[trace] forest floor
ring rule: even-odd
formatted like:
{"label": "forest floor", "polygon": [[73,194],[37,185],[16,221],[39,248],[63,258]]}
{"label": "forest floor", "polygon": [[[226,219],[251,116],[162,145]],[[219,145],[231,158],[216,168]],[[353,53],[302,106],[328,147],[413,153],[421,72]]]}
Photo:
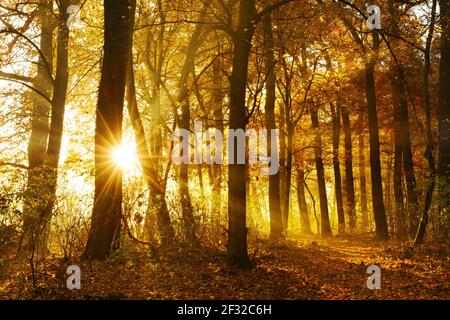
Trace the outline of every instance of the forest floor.
{"label": "forest floor", "polygon": [[[276,243],[262,240],[250,240],[249,254],[257,266],[252,270],[243,270],[226,266],[225,262],[226,254],[225,249],[208,246],[197,248],[180,248],[154,254],[136,251],[132,254],[120,255],[103,262],[74,262],[81,267],[81,290],[70,290],[66,288],[66,269],[71,263],[58,258],[49,259],[36,265],[36,283],[33,289],[29,264],[6,259],[0,260],[0,299],[243,299],[450,299],[450,250],[447,244],[434,243],[415,248],[407,244],[392,241],[381,243],[369,239],[343,238],[324,239],[316,238],[293,238]],[[381,290],[371,290],[367,288],[367,266],[377,264],[381,269]]]}

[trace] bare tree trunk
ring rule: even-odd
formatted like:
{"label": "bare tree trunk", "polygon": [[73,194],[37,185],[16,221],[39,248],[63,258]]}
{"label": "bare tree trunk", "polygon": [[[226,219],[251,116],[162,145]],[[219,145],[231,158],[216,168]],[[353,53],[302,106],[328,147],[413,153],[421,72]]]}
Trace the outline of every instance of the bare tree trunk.
{"label": "bare tree trunk", "polygon": [[286,105],[280,105],[279,108],[280,109],[279,114],[279,141],[280,147],[279,145],[280,150],[279,155],[279,169],[280,191],[280,201],[281,219],[281,223],[283,223],[283,217],[286,217],[285,199],[287,196],[286,184],[287,178],[287,172],[286,170],[287,160],[286,125],[285,111]]}
{"label": "bare tree trunk", "polygon": [[361,129],[358,140],[359,162],[360,191],[361,201],[362,223],[362,230],[367,230],[368,226],[368,213],[367,198],[366,175],[365,153],[365,149],[364,128],[365,127],[364,123],[364,119],[362,111],[359,111],[358,121],[361,127]]}
{"label": "bare tree trunk", "polygon": [[[213,85],[214,89],[213,98],[213,106],[214,128],[218,130],[223,136],[224,130],[224,120],[222,107],[223,99],[224,95],[223,94],[221,82],[222,78],[220,77],[221,71],[221,59],[217,58],[213,66]],[[212,197],[211,202],[212,211],[212,216],[214,220],[220,221],[221,215],[221,195],[222,173],[222,165],[214,163],[212,166]]]}
{"label": "bare tree trunk", "polygon": [[[376,227],[376,238],[380,240],[387,240],[389,237],[385,209],[383,199],[383,194],[381,173],[380,152],[377,109],[376,102],[376,96],[374,72],[375,66],[375,57],[371,55],[366,63],[365,68],[365,90],[367,103],[369,127],[370,145],[370,158],[372,187],[372,198],[374,214],[374,218]],[[379,41],[377,31],[371,31],[375,48],[379,48]]]}
{"label": "bare tree trunk", "polygon": [[395,213],[393,213],[392,209],[391,200],[392,196],[391,185],[393,161],[392,152],[390,152],[386,161],[386,165],[385,186],[385,194],[386,208],[386,212],[388,219],[389,233],[391,234],[395,234],[396,230]]}
{"label": "bare tree trunk", "polygon": [[[248,61],[254,29],[253,24],[256,14],[255,0],[241,0],[239,4],[239,23],[234,35],[234,48],[232,72],[230,82],[230,103],[229,128],[235,130],[240,129],[245,130],[246,122],[245,97],[248,72]],[[227,252],[229,264],[245,268],[250,268],[252,264],[248,256],[247,247],[247,241],[245,183],[245,164],[237,164],[237,157],[238,153],[237,146],[237,142],[234,145],[234,156],[229,159],[228,172],[229,176],[228,181],[228,205],[229,227],[228,248]]]}
{"label": "bare tree trunk", "polygon": [[46,204],[42,209],[39,215],[40,223],[40,247],[46,249],[50,228],[50,224],[52,213],[56,200],[56,190],[57,186],[58,170],[63,132],[64,118],[68,81],[68,50],[69,30],[66,23],[68,18],[67,9],[70,4],[69,0],[63,0],[59,2],[59,11],[57,33],[57,43],[56,74],[53,89],[53,94],[51,104],[52,110],[47,152],[47,161],[44,165],[44,171],[47,177],[43,183],[43,188],[48,192],[46,195]]}
{"label": "bare tree trunk", "polygon": [[[190,39],[188,47],[186,52],[185,59],[181,73],[179,84],[178,102],[181,107],[181,114],[179,126],[182,129],[189,130],[191,117],[190,116],[189,90],[188,85],[189,74],[194,67],[195,61],[195,55],[201,43],[201,36],[204,24],[198,23]],[[181,201],[181,205],[184,228],[185,236],[185,240],[192,244],[197,244],[198,240],[196,234],[196,228],[189,188],[189,172],[187,163],[181,163],[179,170],[179,186]],[[204,20],[206,7],[200,14],[199,22]]]}
{"label": "bare tree trunk", "polygon": [[297,190],[297,194],[300,216],[300,222],[302,234],[303,233],[307,235],[311,235],[312,233],[309,218],[307,205],[306,200],[305,192],[305,188],[304,183],[305,185],[304,167],[303,156],[299,155],[297,162],[298,163],[297,168],[297,186],[296,184]]}
{"label": "bare tree trunk", "polygon": [[427,224],[429,219],[429,210],[431,206],[432,198],[435,185],[436,172],[434,154],[433,156],[434,145],[432,132],[431,115],[431,107],[429,87],[429,77],[431,61],[430,55],[433,36],[436,19],[436,14],[437,0],[433,0],[432,5],[431,19],[426,42],[424,58],[423,83],[424,108],[426,119],[425,123],[426,127],[426,137],[427,143],[426,150],[424,155],[427,160],[430,174],[428,185],[426,192],[422,215],[416,235],[414,244],[417,245],[423,243]]}
{"label": "bare tree trunk", "polygon": [[345,169],[346,187],[347,211],[349,218],[349,222],[350,230],[354,231],[356,227],[355,195],[354,186],[353,166],[352,151],[351,126],[349,116],[347,109],[343,108],[342,113],[343,128],[344,134],[345,158]]}
{"label": "bare tree trunk", "polygon": [[293,126],[291,121],[290,110],[290,106],[287,104],[285,109],[286,119],[287,140],[286,157],[286,165],[285,170],[286,174],[285,181],[285,194],[283,207],[284,209],[282,220],[283,222],[283,231],[285,235],[287,235],[288,223],[289,219],[290,203],[290,195],[292,172],[293,145]]}
{"label": "bare tree trunk", "polygon": [[[397,136],[399,135],[401,150],[401,157],[404,176],[406,184],[409,219],[409,233],[412,238],[417,230],[419,217],[418,216],[418,202],[412,157],[411,142],[408,113],[407,96],[402,67],[398,63],[398,61],[394,61],[391,78],[394,109],[394,118],[397,123],[394,127]],[[390,0],[389,7],[392,17],[391,25],[393,34],[397,37],[400,37],[398,9],[396,5]],[[394,38],[391,42],[391,48],[394,54],[396,53],[398,40]]]}
{"label": "bare tree trunk", "polygon": [[394,111],[394,159],[393,182],[394,195],[395,209],[395,215],[397,234],[398,237],[403,238],[406,236],[406,222],[404,202],[403,186],[403,182],[402,159],[403,155],[400,138],[399,130],[400,123],[397,115]]}
{"label": "bare tree trunk", "polygon": [[[46,206],[46,196],[42,197],[43,190],[42,185],[45,176],[43,168],[44,163],[47,158],[46,152],[49,129],[49,122],[50,104],[45,98],[36,93],[33,97],[33,110],[31,120],[31,133],[28,148],[28,177],[26,191],[24,195],[24,231],[25,249],[34,251],[38,248],[38,253],[46,255],[46,244],[38,245],[45,241],[39,241],[39,236],[41,227],[39,221],[39,213],[41,209]],[[37,74],[33,82],[33,87],[50,100],[52,91],[52,65],[53,49],[52,45],[54,25],[51,16],[52,1],[42,1],[39,8],[38,18],[40,25],[40,41],[39,46],[41,53],[37,65]]]}
{"label": "bare tree trunk", "polygon": [[321,214],[321,236],[331,236],[332,233],[330,225],[329,216],[327,196],[323,162],[322,155],[322,146],[320,133],[319,129],[318,112],[316,109],[311,109],[310,111],[312,126],[315,132],[315,144],[314,149],[317,175],[318,183],[320,204]]}
{"label": "bare tree trunk", "polygon": [[[265,114],[265,118],[267,133],[267,155],[272,158],[273,153],[277,154],[279,150],[272,150],[272,136],[271,138],[272,129],[276,129],[275,120],[275,87],[276,77],[275,73],[274,42],[272,28],[271,14],[269,11],[264,18],[264,35],[265,55],[266,89]],[[280,176],[278,171],[277,173],[269,176],[269,201],[270,223],[270,238],[276,240],[282,237],[283,223],[281,212],[281,206],[280,201],[284,201],[280,197]],[[268,1],[265,1],[265,5],[268,6]]]}
{"label": "bare tree trunk", "polygon": [[333,143],[333,162],[335,185],[335,194],[337,206],[338,224],[338,233],[341,234],[345,233],[345,217],[343,201],[341,173],[340,169],[339,152],[340,128],[340,113],[341,113],[339,105],[335,106],[332,104],[330,104],[332,118],[333,130],[332,139]]}
{"label": "bare tree trunk", "polygon": [[[45,48],[40,49],[45,56],[40,58],[40,64],[38,68],[37,87],[42,86],[43,94],[50,96],[51,86],[53,87],[53,94],[51,100],[51,122],[48,128],[48,117],[42,123],[39,117],[33,115],[32,124],[32,132],[29,149],[30,163],[29,181],[35,181],[29,187],[36,188],[32,193],[38,195],[40,199],[34,202],[34,207],[32,211],[32,231],[27,236],[27,248],[38,249],[38,254],[44,255],[48,252],[47,243],[50,230],[50,224],[52,213],[56,199],[56,194],[58,171],[64,120],[65,104],[67,92],[68,76],[68,41],[69,31],[66,24],[68,16],[67,9],[70,3],[66,0],[59,1],[59,15],[57,19],[57,41],[56,74],[54,83],[50,77],[52,61],[51,56],[51,49]],[[43,15],[41,45],[52,47],[52,34],[53,28],[47,24],[53,24],[53,20],[45,13],[49,13],[51,9],[51,2],[42,4]],[[43,101],[38,104],[47,110],[43,113],[48,113],[47,103]],[[25,219],[29,218],[28,206],[26,206]],[[43,109],[34,111],[39,113],[44,111]]]}
{"label": "bare tree trunk", "polygon": [[104,57],[101,76],[96,116],[95,151],[95,186],[94,205],[90,232],[83,257],[90,259],[104,259],[112,249],[117,248],[120,231],[122,199],[122,172],[114,162],[111,151],[122,144],[122,133],[123,105],[129,53],[130,53],[130,34],[132,27],[128,0],[104,0],[104,21],[105,26],[104,37]]}
{"label": "bare tree trunk", "polygon": [[156,217],[157,225],[161,243],[162,246],[167,246],[173,243],[174,237],[174,233],[165,197],[166,188],[157,171],[153,160],[147,146],[147,141],[144,129],[139,110],[137,106],[136,93],[133,65],[133,60],[130,53],[128,68],[127,87],[127,107],[134,133],[137,147],[137,152],[146,183],[150,191],[149,196],[148,207],[145,225],[146,225],[147,237],[151,243],[154,239],[153,227],[154,223],[154,217]]}
{"label": "bare tree trunk", "polygon": [[440,50],[441,56],[439,72],[439,98],[437,111],[438,129],[438,156],[439,160],[438,165],[438,187],[440,202],[441,215],[444,219],[441,223],[441,232],[444,239],[447,239],[450,231],[450,90],[447,89],[450,82],[450,2],[447,0],[439,0],[440,8],[441,36],[441,46]]}

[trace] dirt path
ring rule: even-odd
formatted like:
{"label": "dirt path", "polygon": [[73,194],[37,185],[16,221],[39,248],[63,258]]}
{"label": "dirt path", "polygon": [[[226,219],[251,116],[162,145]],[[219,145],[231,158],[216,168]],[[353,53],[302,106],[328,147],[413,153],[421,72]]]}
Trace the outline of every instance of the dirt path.
{"label": "dirt path", "polygon": [[[249,248],[251,255],[255,254],[256,268],[250,271],[227,267],[225,263],[225,250],[209,247],[197,249],[179,249],[153,255],[144,252],[123,254],[105,262],[64,262],[59,259],[49,260],[40,266],[38,279],[39,289],[31,290],[29,269],[24,265],[11,265],[8,270],[12,275],[0,278],[0,298],[42,298],[89,299],[360,299],[450,299],[449,272],[449,249],[438,245],[415,249],[410,249],[403,244],[390,242],[380,244],[369,241],[337,239],[323,240],[313,238],[289,240],[275,244],[265,241],[252,241]],[[66,289],[65,269],[72,263],[78,264],[82,271],[82,289],[74,292]],[[377,263],[381,268],[381,290],[371,290],[367,288],[367,266]]]}

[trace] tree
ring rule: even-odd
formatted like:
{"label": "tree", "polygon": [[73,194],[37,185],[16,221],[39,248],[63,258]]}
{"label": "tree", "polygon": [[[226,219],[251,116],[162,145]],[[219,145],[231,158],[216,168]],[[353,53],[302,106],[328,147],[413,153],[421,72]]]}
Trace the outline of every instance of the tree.
{"label": "tree", "polygon": [[[155,211],[160,240],[161,245],[166,247],[172,244],[174,240],[174,232],[165,198],[166,186],[166,181],[162,181],[158,174],[156,164],[152,159],[151,154],[147,146],[147,139],[140,112],[138,108],[135,79],[133,65],[133,54],[132,45],[130,45],[129,61],[127,73],[126,93],[127,97],[127,106],[130,119],[135,136],[137,152],[147,186],[149,187],[148,215],[147,219],[152,219],[153,217],[150,212]],[[132,1],[130,11],[131,26],[134,26],[135,1]],[[147,237],[152,240],[154,236],[147,234]],[[133,31],[130,35],[132,44],[133,35]]]}
{"label": "tree", "polygon": [[[239,22],[233,38],[234,46],[232,68],[232,72],[230,80],[230,103],[229,128],[235,130],[240,129],[245,130],[246,120],[245,99],[248,71],[248,61],[254,29],[254,22],[256,15],[255,0],[241,0],[239,3]],[[248,256],[247,245],[246,208],[245,175],[245,164],[237,164],[237,158],[238,152],[237,147],[237,143],[234,143],[234,158],[229,159],[228,170],[228,217],[229,221],[228,226],[228,248],[227,252],[229,264],[239,266],[245,268],[250,268],[252,264]]]}
{"label": "tree", "polygon": [[95,143],[95,187],[94,204],[89,235],[83,257],[90,259],[103,259],[114,249],[118,247],[121,221],[122,195],[122,171],[113,160],[113,151],[122,144],[122,125],[125,88],[131,41],[130,35],[132,30],[129,4],[129,0],[104,0],[104,54],[97,107],[96,116]]}
{"label": "tree", "polygon": [[[416,183],[412,158],[410,129],[408,113],[407,95],[403,70],[396,57],[398,49],[398,42],[397,38],[400,37],[399,18],[397,5],[391,0],[388,1],[390,13],[392,17],[391,26],[394,38],[389,45],[393,55],[391,70],[392,70],[391,80],[394,110],[394,138],[395,142],[394,175],[394,189],[397,209],[401,214],[403,211],[403,196],[401,188],[403,175],[405,177],[407,194],[408,208],[410,218],[409,229],[409,234],[414,237],[418,224],[418,201],[416,189]],[[404,222],[404,216],[397,220]],[[404,169],[402,174],[401,169]]]}
{"label": "tree", "polygon": [[450,228],[450,174],[450,90],[448,90],[448,84],[450,81],[450,2],[446,0],[439,1],[440,9],[441,39],[439,73],[439,95],[437,112],[438,128],[438,180],[439,196],[441,203],[441,207],[443,219],[442,225],[444,226],[443,230],[443,236],[447,236]]}
{"label": "tree", "polygon": [[372,197],[375,223],[376,227],[376,237],[380,240],[387,240],[389,237],[385,209],[383,200],[383,196],[381,172],[380,151],[380,147],[378,125],[378,119],[376,105],[375,82],[374,71],[375,73],[375,55],[379,47],[379,38],[376,30],[371,31],[375,51],[370,53],[365,64],[365,89],[368,113],[369,131],[370,159],[372,186]]}
{"label": "tree", "polygon": [[335,184],[335,194],[337,207],[338,221],[338,230],[339,234],[345,233],[345,218],[343,201],[342,190],[342,184],[340,166],[339,155],[340,121],[340,116],[341,112],[339,104],[336,107],[332,104],[330,104],[331,113],[332,117],[332,128],[333,160],[333,164]]}
{"label": "tree", "polygon": [[[68,81],[68,50],[69,30],[67,24],[68,15],[67,9],[71,2],[63,0],[58,3],[58,12],[56,22],[57,35],[56,42],[56,70],[54,80],[52,74],[52,60],[53,20],[50,16],[51,8],[51,2],[43,2],[40,6],[41,30],[40,57],[37,77],[34,85],[43,96],[35,98],[34,116],[31,121],[32,129],[28,150],[29,160],[29,174],[26,195],[24,226],[25,247],[42,255],[47,255],[47,241],[50,230],[50,222],[55,202],[59,162],[63,132],[64,118]],[[50,119],[49,125],[48,115]]]}
{"label": "tree", "polygon": [[310,113],[312,126],[314,130],[315,141],[314,150],[319,193],[320,206],[321,212],[321,235],[325,237],[332,235],[329,218],[328,203],[326,189],[326,185],[324,172],[324,168],[322,156],[322,145],[320,131],[319,126],[318,113],[317,109],[313,108],[310,111]]}
{"label": "tree", "polygon": [[347,210],[349,218],[349,225],[351,230],[354,230],[356,226],[355,198],[353,169],[352,148],[351,130],[350,119],[349,114],[347,108],[343,108],[342,113],[342,117],[344,136],[345,158],[345,170],[346,190]]}
{"label": "tree", "polygon": [[[271,157],[274,154],[278,154],[278,150],[272,150],[272,129],[276,129],[275,120],[275,87],[276,83],[274,49],[274,43],[270,10],[264,17],[264,30],[265,60],[266,82],[265,120],[267,132],[267,155]],[[281,212],[280,201],[283,201],[280,197],[280,175],[278,170],[275,174],[269,176],[269,200],[270,222],[270,237],[273,239],[278,239],[282,236],[283,226]],[[268,7],[268,1],[266,1],[264,6]]]}
{"label": "tree", "polygon": [[297,186],[297,196],[299,208],[301,229],[303,233],[307,235],[311,235],[312,233],[309,218],[308,212],[308,208],[306,203],[305,188],[305,183],[304,162],[301,154],[298,156],[296,188]]}
{"label": "tree", "polygon": [[358,121],[360,128],[358,139],[358,157],[359,161],[358,165],[359,171],[359,178],[360,194],[361,200],[360,199],[361,208],[360,206],[362,217],[362,229],[365,230],[368,226],[368,215],[367,196],[366,177],[365,154],[364,124],[365,125],[363,110],[359,110],[358,115]]}
{"label": "tree", "polygon": [[[180,77],[178,97],[178,102],[181,106],[180,129],[189,130],[191,117],[190,118],[189,88],[188,84],[189,76],[195,65],[195,56],[204,39],[202,36],[204,30],[203,25],[205,18],[207,7],[210,1],[206,1],[203,9],[200,13],[199,21],[194,30],[189,41],[185,55],[185,58]],[[182,163],[180,164],[179,177],[179,186],[180,192],[182,213],[186,240],[193,244],[199,243],[195,233],[195,223],[190,193],[189,192],[189,175],[188,164]]]}
{"label": "tree", "polygon": [[429,218],[429,210],[431,206],[432,198],[436,180],[436,175],[435,160],[433,152],[435,147],[433,139],[431,115],[430,86],[430,79],[429,81],[431,62],[431,47],[436,20],[436,14],[437,0],[433,0],[429,28],[425,46],[424,57],[423,80],[423,90],[424,108],[426,120],[425,122],[427,146],[424,155],[428,161],[429,175],[429,179],[424,202],[424,206],[421,219],[419,225],[415,238],[415,245],[421,244],[424,239],[426,228]]}

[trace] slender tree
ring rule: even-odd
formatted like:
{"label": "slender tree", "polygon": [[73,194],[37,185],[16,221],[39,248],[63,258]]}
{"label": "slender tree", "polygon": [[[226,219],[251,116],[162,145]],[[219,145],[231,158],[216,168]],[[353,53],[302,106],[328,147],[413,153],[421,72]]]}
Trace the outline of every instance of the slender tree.
{"label": "slender tree", "polygon": [[297,188],[297,196],[299,208],[300,216],[300,223],[302,232],[307,235],[311,235],[312,233],[309,219],[308,210],[305,193],[305,181],[304,164],[303,159],[301,153],[298,157],[296,186]]}
{"label": "slender tree", "polygon": [[[267,155],[271,156],[274,154],[278,154],[278,150],[272,150],[271,135],[271,129],[275,129],[275,86],[276,84],[274,50],[274,43],[272,27],[271,12],[269,11],[264,18],[264,29],[265,61],[266,84],[265,118],[267,133]],[[279,170],[277,173],[269,176],[269,200],[270,222],[270,237],[273,239],[281,238],[283,229],[280,202],[280,183]],[[269,2],[266,0],[265,4],[267,8]]]}
{"label": "slender tree", "polygon": [[424,57],[423,80],[423,89],[424,109],[426,118],[425,125],[427,146],[424,155],[428,162],[429,172],[429,179],[424,202],[424,206],[421,218],[415,239],[415,245],[421,244],[424,240],[426,228],[429,218],[429,210],[431,206],[432,198],[436,180],[436,175],[435,160],[433,152],[435,147],[433,139],[431,115],[430,86],[429,81],[431,62],[431,47],[436,20],[436,14],[437,0],[433,0],[429,28],[425,46]]}
{"label": "slender tree", "polygon": [[379,133],[378,122],[375,87],[375,66],[376,60],[375,56],[379,47],[379,38],[376,30],[371,31],[375,51],[370,53],[365,64],[365,89],[368,113],[369,131],[370,153],[371,176],[372,182],[372,197],[374,216],[376,228],[376,237],[380,240],[386,240],[389,238],[386,215],[383,198],[381,171],[380,150]]}
{"label": "slender tree", "polygon": [[323,161],[322,156],[322,145],[320,131],[319,127],[318,112],[316,108],[310,110],[311,121],[314,132],[315,139],[314,151],[319,192],[320,207],[321,211],[321,236],[331,236],[332,233],[329,219],[329,215],[327,195]]}
{"label": "slender tree", "polygon": [[330,104],[331,113],[332,117],[332,127],[333,160],[333,164],[335,184],[335,194],[337,207],[338,221],[338,230],[339,234],[345,233],[345,217],[343,201],[341,173],[340,169],[339,152],[340,128],[340,117],[341,111],[339,105]]}
{"label": "slender tree", "polygon": [[122,144],[122,126],[125,86],[128,66],[131,41],[130,33],[132,29],[129,4],[129,0],[104,0],[104,54],[97,107],[96,116],[95,143],[95,187],[94,204],[90,231],[83,257],[90,259],[103,259],[109,254],[111,250],[117,248],[120,231],[122,200],[122,171],[113,160],[113,151]]}
{"label": "slender tree", "polygon": [[439,95],[437,112],[438,128],[438,186],[442,219],[442,223],[443,228],[442,232],[444,237],[447,237],[450,230],[450,144],[450,90],[448,90],[448,83],[450,83],[450,2],[447,0],[439,0],[440,10],[441,40],[440,54],[439,77]]}
{"label": "slender tree", "polygon": [[351,128],[349,114],[347,109],[343,107],[342,114],[342,119],[344,135],[345,161],[345,176],[346,184],[345,182],[346,190],[346,206],[349,219],[349,225],[351,230],[354,230],[356,226],[355,196],[354,186],[353,165],[352,149]]}
{"label": "slender tree", "polygon": [[[235,130],[240,129],[245,130],[246,120],[245,99],[248,71],[248,61],[254,29],[254,22],[256,15],[255,0],[241,0],[239,3],[239,21],[237,29],[234,33],[234,49],[232,67],[232,72],[230,80],[230,103],[229,128]],[[238,151],[236,142],[234,145],[234,158],[229,159],[228,172],[228,216],[229,220],[228,224],[229,228],[228,233],[228,264],[246,268],[251,268],[252,264],[248,256],[247,245],[246,208],[245,175],[245,164],[238,164],[237,159]]]}

